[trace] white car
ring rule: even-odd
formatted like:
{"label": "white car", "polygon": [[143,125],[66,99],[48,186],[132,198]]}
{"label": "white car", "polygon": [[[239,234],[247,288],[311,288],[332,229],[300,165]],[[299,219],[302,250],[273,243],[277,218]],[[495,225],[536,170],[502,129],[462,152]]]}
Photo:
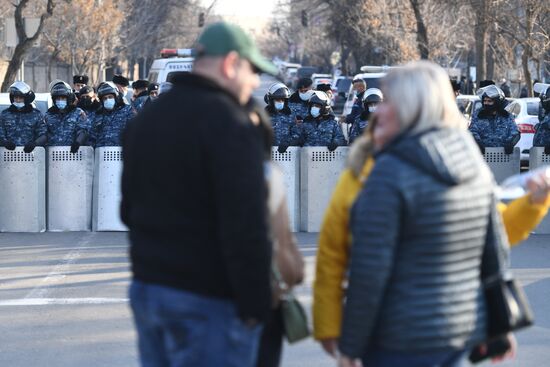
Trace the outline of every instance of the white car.
{"label": "white car", "polygon": [[330,74],[319,74],[313,73],[315,74],[312,74],[311,78],[313,82],[313,88],[316,89],[319,84],[328,84],[332,85],[332,75]]}
{"label": "white car", "polygon": [[538,115],[540,104],[540,98],[521,98],[513,100],[506,108],[506,110],[513,115],[516,123],[521,133],[521,138],[516,147],[520,148],[522,161],[529,161],[529,152],[533,145],[533,140],[535,132],[535,127],[539,122]]}

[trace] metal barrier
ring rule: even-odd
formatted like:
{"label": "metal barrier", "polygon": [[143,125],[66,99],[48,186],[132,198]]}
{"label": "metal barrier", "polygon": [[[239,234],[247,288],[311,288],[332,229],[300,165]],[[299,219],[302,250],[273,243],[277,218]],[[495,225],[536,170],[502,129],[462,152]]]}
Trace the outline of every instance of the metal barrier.
{"label": "metal barrier", "polygon": [[495,178],[496,182],[499,183],[511,176],[520,173],[520,149],[516,147],[512,154],[505,154],[504,148],[485,148],[485,152],[484,157]]}
{"label": "metal barrier", "polygon": [[92,219],[92,195],[94,152],[93,148],[88,146],[81,147],[77,153],[72,154],[69,147],[58,146],[60,147],[47,147],[47,154],[48,158],[47,165],[47,225],[48,231],[60,232],[65,231],[90,231]]}
{"label": "metal barrier", "polygon": [[290,227],[293,232],[298,232],[300,229],[300,147],[289,147],[284,154],[277,151],[277,147],[273,147],[271,156],[273,161],[277,164],[283,173],[284,177],[287,199],[287,203],[289,214],[289,219]]}
{"label": "metal barrier", "polygon": [[23,148],[19,147],[12,151],[0,147],[0,232],[44,232],[46,228],[45,155],[45,149],[37,146],[32,153],[24,153]]}
{"label": "metal barrier", "polygon": [[347,156],[350,148],[345,147],[341,147],[332,152],[328,151],[326,147],[309,147],[307,148],[302,148],[300,174],[301,179],[300,194],[301,230],[308,232],[317,232],[320,230],[325,211],[328,205],[334,189],[341,173],[345,167]]}
{"label": "metal barrier", "polygon": [[[533,170],[546,165],[550,165],[550,155],[544,153],[544,147],[531,147],[530,152],[529,169]],[[550,234],[550,215],[547,215],[537,227],[534,232],[538,234]]]}
{"label": "metal barrier", "polygon": [[127,231],[127,227],[122,222],[120,218],[121,184],[121,178],[123,165],[122,158],[122,147],[101,147],[95,149],[95,170],[93,190],[93,208],[92,227],[94,231]]}

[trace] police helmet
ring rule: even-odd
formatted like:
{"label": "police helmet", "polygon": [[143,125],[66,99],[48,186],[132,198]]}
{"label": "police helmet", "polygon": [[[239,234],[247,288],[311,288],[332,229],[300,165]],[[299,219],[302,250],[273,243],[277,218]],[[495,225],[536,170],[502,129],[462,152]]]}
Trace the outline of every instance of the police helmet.
{"label": "police helmet", "polygon": [[105,96],[110,94],[114,95],[116,99],[119,99],[120,95],[119,91],[116,85],[112,82],[102,82],[98,87],[97,93],[100,100]]}
{"label": "police helmet", "polygon": [[326,93],[321,91],[314,91],[309,99],[308,104],[308,105],[310,109],[313,105],[317,105],[321,106],[321,115],[323,115],[327,114],[330,110],[330,99]]}
{"label": "police helmet", "polygon": [[275,83],[270,86],[267,93],[264,97],[264,101],[268,104],[272,104],[275,99],[281,99],[285,100],[285,103],[290,97],[290,91],[286,85],[282,83],[278,82],[280,83]]}
{"label": "police helmet", "polygon": [[75,100],[75,95],[72,88],[68,83],[61,81],[58,82],[51,86],[50,90],[50,94],[53,101],[57,97],[58,97],[62,96],[67,98],[68,104],[72,104]]}
{"label": "police helmet", "polygon": [[365,92],[363,96],[363,105],[365,106],[371,103],[379,103],[383,101],[383,95],[380,89],[376,88],[370,88],[365,91]]}
{"label": "police helmet", "polygon": [[500,88],[495,85],[488,85],[488,86],[478,89],[476,93],[481,99],[483,102],[483,98],[489,98],[494,100],[495,102],[502,103],[505,101],[505,97],[504,93]]}
{"label": "police helmet", "polygon": [[22,81],[18,81],[14,83],[9,87],[9,98],[11,103],[13,103],[15,95],[16,96],[24,97],[26,105],[30,105],[34,100],[35,96],[34,92],[31,89],[29,85]]}

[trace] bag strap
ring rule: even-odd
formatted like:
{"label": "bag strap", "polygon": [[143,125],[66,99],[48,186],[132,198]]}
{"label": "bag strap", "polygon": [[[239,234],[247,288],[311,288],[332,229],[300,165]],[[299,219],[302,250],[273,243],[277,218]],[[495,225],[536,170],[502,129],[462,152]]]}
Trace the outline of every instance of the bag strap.
{"label": "bag strap", "polygon": [[483,252],[481,267],[481,278],[484,284],[488,284],[500,280],[508,275],[509,263],[509,251],[510,245],[506,233],[505,233],[501,215],[497,207],[497,202],[496,195],[492,194],[491,200],[490,211],[485,244]]}

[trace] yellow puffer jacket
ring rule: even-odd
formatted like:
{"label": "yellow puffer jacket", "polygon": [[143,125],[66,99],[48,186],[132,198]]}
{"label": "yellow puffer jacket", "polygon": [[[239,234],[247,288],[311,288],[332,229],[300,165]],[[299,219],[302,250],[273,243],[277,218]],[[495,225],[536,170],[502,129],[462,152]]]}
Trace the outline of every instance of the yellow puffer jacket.
{"label": "yellow puffer jacket", "polygon": [[[348,266],[348,261],[351,244],[351,236],[349,230],[349,211],[374,165],[373,158],[368,158],[365,162],[365,150],[361,151],[360,142],[356,142],[359,147],[352,147],[349,162],[350,167],[343,172],[335,189],[329,205],[326,211],[319,238],[316,267],[316,275],[314,283],[313,315],[314,337],[318,340],[339,337],[341,327],[343,308],[345,273]],[[550,198],[542,205],[531,204],[529,195],[525,195],[507,205],[500,203],[499,208],[503,216],[503,220],[511,245],[516,245],[528,237],[530,232],[539,224],[546,214],[550,205]]]}

